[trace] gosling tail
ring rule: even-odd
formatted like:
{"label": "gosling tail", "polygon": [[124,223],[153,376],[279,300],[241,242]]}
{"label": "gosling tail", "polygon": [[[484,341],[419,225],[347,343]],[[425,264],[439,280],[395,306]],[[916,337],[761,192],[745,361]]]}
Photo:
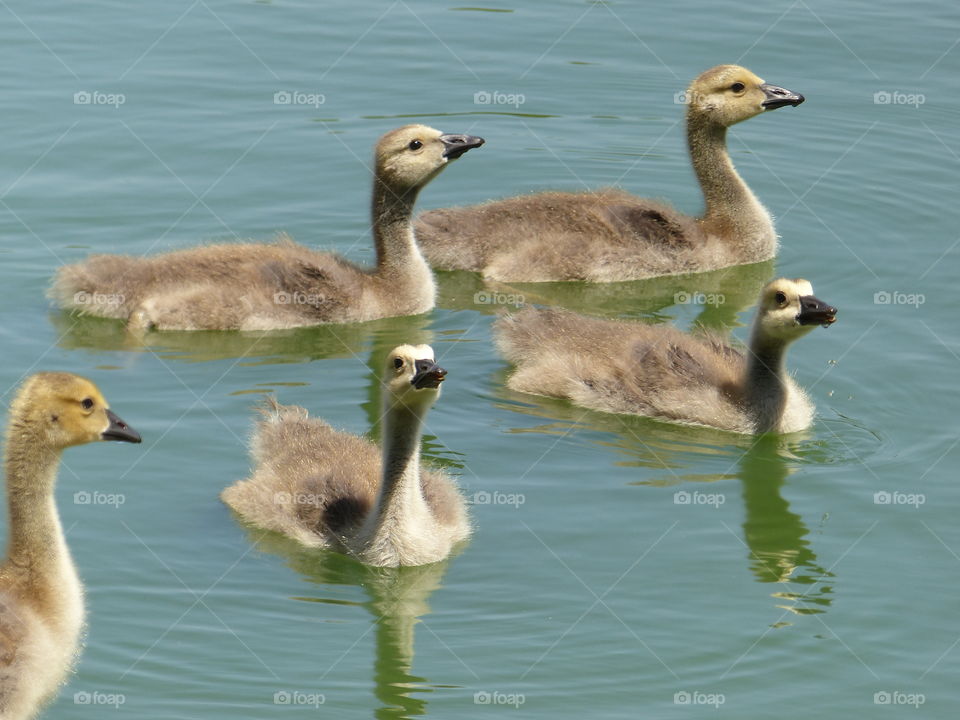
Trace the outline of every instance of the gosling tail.
{"label": "gosling tail", "polygon": [[134,295],[138,286],[143,288],[143,260],[126,256],[101,255],[91,257],[82,262],[63,266],[58,270],[48,291],[48,295],[60,308],[88,315],[110,318],[127,319],[136,302]]}

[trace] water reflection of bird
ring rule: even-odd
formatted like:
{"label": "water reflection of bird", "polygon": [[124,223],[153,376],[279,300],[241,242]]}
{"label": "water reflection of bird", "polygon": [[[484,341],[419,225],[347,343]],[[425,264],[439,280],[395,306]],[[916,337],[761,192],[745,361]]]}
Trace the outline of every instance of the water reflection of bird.
{"label": "water reflection of bird", "polygon": [[[797,468],[800,460],[795,453],[808,454],[809,433],[784,436],[763,435],[754,438],[703,428],[675,426],[640,417],[622,416],[580,409],[560,400],[523,395],[504,388],[499,391],[503,401],[500,406],[521,414],[550,420],[532,427],[514,428],[512,432],[560,436],[573,432],[584,434],[598,445],[612,450],[612,463],[617,466],[657,471],[655,475],[630,483],[640,487],[689,487],[706,483],[720,483],[714,492],[723,492],[731,481],[739,480],[744,507],[743,536],[751,571],[758,582],[782,585],[772,594],[778,607],[799,615],[824,612],[831,605],[834,574],[820,565],[808,539],[809,530],[803,518],[792,511],[782,492],[786,480]],[[695,458],[699,465],[714,470],[691,473],[687,469]]]}
{"label": "water reflection of bird", "polygon": [[[296,543],[281,536],[251,529],[250,536],[257,549],[282,557],[288,566],[316,585],[348,585],[363,588],[369,599],[359,605],[372,615],[374,625],[375,653],[373,668],[374,693],[380,704],[373,716],[379,719],[400,718],[426,714],[428,702],[418,695],[431,692],[431,686],[425,678],[413,674],[415,628],[422,618],[431,612],[429,598],[440,586],[450,560],[417,567],[384,568],[366,566],[348,557],[329,551],[305,550]],[[321,588],[316,595],[297,597],[300,601],[343,606],[343,599],[326,599]]]}
{"label": "water reflection of bird", "polygon": [[606,317],[667,318],[663,311],[673,306],[690,306],[698,310],[693,325],[725,332],[738,324],[737,315],[754,304],[761,288],[773,275],[773,260],[748,265],[734,266],[715,271],[678,276],[667,276],[640,281],[600,284],[580,282],[526,284],[485,281],[479,274],[462,271],[437,273],[438,307],[456,310],[472,310],[492,315],[523,304],[559,306],[579,312]]}
{"label": "water reflection of bird", "polygon": [[58,336],[58,346],[71,350],[149,352],[161,354],[164,358],[196,362],[243,358],[245,362],[269,364],[276,363],[307,362],[320,359],[353,357],[365,352],[371,340],[376,347],[390,348],[402,342],[415,341],[424,332],[429,320],[427,315],[410,316],[352,324],[331,325],[266,332],[179,332],[147,333],[141,336],[129,334],[121,323],[107,319],[73,315],[63,312],[52,312],[50,317]]}
{"label": "water reflection of bird", "polygon": [[738,474],[741,480],[745,514],[743,525],[744,539],[749,549],[750,567],[757,581],[763,583],[792,583],[808,586],[806,590],[783,589],[772,594],[783,603],[777,606],[797,614],[812,614],[825,612],[831,603],[833,573],[819,565],[808,540],[809,530],[801,517],[789,509],[789,502],[781,495],[785,480],[794,471],[785,455],[783,439],[769,436],[760,438],[744,455],[740,462]]}

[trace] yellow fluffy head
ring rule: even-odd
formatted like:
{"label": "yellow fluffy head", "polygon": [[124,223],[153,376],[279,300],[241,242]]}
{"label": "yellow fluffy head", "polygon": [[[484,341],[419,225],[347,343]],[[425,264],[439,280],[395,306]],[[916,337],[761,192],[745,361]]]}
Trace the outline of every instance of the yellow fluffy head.
{"label": "yellow fluffy head", "polygon": [[719,65],[704,72],[691,83],[686,94],[689,114],[709,121],[723,127],[728,127],[766,111],[789,105],[797,106],[804,101],[804,97],[787,89],[767,83],[746,68],[736,65]]}
{"label": "yellow fluffy head", "polygon": [[445,134],[431,127],[415,124],[394,129],[381,137],[375,148],[375,161],[377,177],[389,186],[401,191],[423,187],[446,167],[449,162],[459,157],[471,148],[478,147],[484,143],[483,138],[460,134]]}
{"label": "yellow fluffy head", "polygon": [[433,349],[428,345],[402,345],[395,348],[388,354],[385,371],[385,383],[392,401],[406,404],[433,403],[440,394],[440,386],[448,372],[436,364]]}
{"label": "yellow fluffy head", "polygon": [[31,376],[22,384],[11,406],[10,419],[10,432],[21,432],[29,434],[33,440],[58,450],[81,444],[109,440],[140,443],[140,436],[109,409],[109,405],[94,383],[80,376],[62,372],[42,372]]}
{"label": "yellow fluffy head", "polygon": [[825,303],[814,296],[811,284],[805,279],[779,278],[767,284],[761,292],[757,317],[758,329],[765,338],[788,342],[802,336],[818,325],[828,326],[836,320],[837,309]]}

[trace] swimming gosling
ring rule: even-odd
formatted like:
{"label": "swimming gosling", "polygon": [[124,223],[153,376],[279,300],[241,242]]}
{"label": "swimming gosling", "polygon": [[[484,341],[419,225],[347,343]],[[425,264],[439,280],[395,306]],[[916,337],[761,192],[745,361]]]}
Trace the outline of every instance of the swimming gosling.
{"label": "swimming gosling", "polygon": [[75,445],[108,440],[141,443],[141,437],[112,411],[95,384],[83,378],[63,372],[42,372],[29,377],[21,386],[11,406],[6,435],[5,464],[9,526],[6,558],[0,568],[0,717],[9,720],[33,718],[43,705],[52,699],[69,674],[78,655],[85,618],[83,589],[67,545],[55,503],[54,488],[62,451]]}
{"label": "swimming gosling", "polygon": [[250,448],[255,464],[253,476],[222,491],[222,500],[248,522],[283,534],[307,546],[331,548],[350,555],[364,563],[376,566],[424,565],[445,559],[456,544],[471,534],[464,500],[451,479],[444,472],[420,467],[420,446],[422,427],[426,414],[437,398],[447,372],[436,364],[431,347],[403,345],[389,353],[384,384],[382,451],[366,439],[334,429],[322,420],[309,418],[304,408],[278,405],[257,425]]}
{"label": "swimming gosling", "polygon": [[435,307],[435,279],[416,244],[410,222],[417,194],[450,163],[469,150],[485,143],[482,138],[459,134],[446,134],[422,125],[408,125],[386,133],[376,144],[372,208],[372,222],[377,266],[365,269],[333,254],[313,251],[286,238],[271,244],[218,244],[143,258],[101,254],[59,269],[49,293],[60,307],[86,314],[127,320],[133,330],[271,330],[329,323],[361,322],[378,318],[420,314]]}
{"label": "swimming gosling", "polygon": [[516,368],[507,385],[517,391],[568,399],[582,407],[606,412],[641,415],[676,423],[707,426],[745,434],[798,432],[810,426],[816,409],[784,368],[787,346],[816,326],[835,323],[837,310],[816,298],[808,281],[778,278],[762,289],[746,354],[731,347],[718,335],[689,336],[673,327],[587,317],[563,310],[529,308],[500,318],[495,325],[497,346]]}
{"label": "swimming gosling", "polygon": [[427,260],[436,269],[478,271],[487,279],[508,282],[574,281],[611,282],[704,271],[770,259],[776,254],[778,241],[771,216],[737,173],[726,149],[726,132],[730,126],[776,108],[803,103],[803,95],[767,83],[742,66],[720,65],[704,72],[687,89],[687,139],[691,161],[706,201],[703,216],[689,217],[664,204],[612,189],[581,193],[549,192],[508,198],[474,206],[434,210],[422,213],[415,224],[418,241]]}

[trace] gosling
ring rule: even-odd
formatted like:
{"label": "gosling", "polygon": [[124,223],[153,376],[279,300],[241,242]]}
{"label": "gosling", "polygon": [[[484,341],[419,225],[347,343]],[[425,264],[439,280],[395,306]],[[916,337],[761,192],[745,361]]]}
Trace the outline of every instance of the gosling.
{"label": "gosling", "polygon": [[417,238],[427,260],[435,269],[480,271],[486,279],[507,282],[581,281],[612,282],[713,270],[733,265],[759,262],[774,257],[779,243],[771,216],[737,173],[726,148],[726,132],[730,126],[776,108],[803,103],[804,96],[767,83],[742,66],[720,65],[704,72],[687,89],[687,138],[690,157],[706,201],[703,216],[689,217],[664,204],[612,189],[584,193],[550,192],[514,197],[474,206],[435,210],[421,214],[416,223]]}
{"label": "gosling", "polygon": [[414,239],[411,217],[418,193],[450,163],[470,149],[484,144],[483,138],[460,134],[446,134],[422,125],[408,125],[386,133],[376,145],[372,208],[372,222],[377,264],[372,268],[359,267],[335,255],[309,250],[284,236],[274,244],[218,244],[143,258],[99,254],[79,263],[59,268],[49,293],[61,308],[103,317],[124,319],[133,330],[271,330],[331,323],[361,322],[378,318],[421,314],[435,307],[434,278]]}
{"label": "gosling", "polygon": [[304,408],[278,405],[257,425],[250,448],[255,464],[253,476],[224,490],[222,500],[250,524],[284,534],[308,547],[327,547],[346,553],[371,566],[418,566],[446,559],[455,545],[469,536],[471,530],[462,496],[446,473],[420,467],[420,445],[423,420],[438,396],[447,371],[437,365],[431,347],[402,345],[392,351],[387,360],[383,406],[383,451],[364,438],[335,430],[320,419],[309,419]]}
{"label": "gosling", "polygon": [[109,406],[93,382],[69,373],[46,372],[33,375],[22,384],[11,406],[6,436],[5,465],[9,519],[7,555],[0,569],[0,718],[18,720],[34,717],[41,707],[53,698],[71,670],[79,651],[85,616],[83,589],[67,545],[55,503],[54,488],[62,450],[77,445],[106,440],[140,443],[141,437],[110,410]]}
{"label": "gosling", "polygon": [[613,413],[641,415],[674,423],[707,426],[745,434],[797,432],[810,426],[816,409],[784,368],[786,347],[818,325],[827,326],[835,322],[837,310],[816,298],[808,280],[776,279],[763,288],[746,353],[734,349],[716,335],[692,336],[671,327],[585,317],[568,311],[528,308],[518,313],[500,318],[495,325],[496,342],[503,355],[517,367],[507,386],[521,392],[568,399],[585,408]]}

